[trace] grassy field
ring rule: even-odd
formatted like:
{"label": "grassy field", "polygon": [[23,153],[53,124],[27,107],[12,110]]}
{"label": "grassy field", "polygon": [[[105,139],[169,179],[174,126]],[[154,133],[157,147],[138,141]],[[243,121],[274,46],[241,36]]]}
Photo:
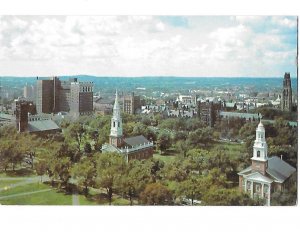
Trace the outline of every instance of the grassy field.
{"label": "grassy field", "polygon": [[[8,186],[7,190],[0,191],[0,204],[5,205],[73,205],[73,198],[72,194],[66,194],[46,184],[38,183],[31,183],[25,184],[21,186],[11,187],[10,186],[17,183],[22,180],[5,180],[0,182],[3,187]],[[105,195],[103,194],[99,194],[99,191],[90,191],[90,195],[86,198],[84,195],[78,194],[78,200],[80,205],[108,205],[109,203]],[[114,194],[113,198],[112,205],[130,205],[130,201]]]}
{"label": "grassy field", "polygon": [[18,183],[22,181],[23,180],[16,179],[14,180],[0,180],[0,189],[4,188],[5,187],[9,188],[13,185]]}

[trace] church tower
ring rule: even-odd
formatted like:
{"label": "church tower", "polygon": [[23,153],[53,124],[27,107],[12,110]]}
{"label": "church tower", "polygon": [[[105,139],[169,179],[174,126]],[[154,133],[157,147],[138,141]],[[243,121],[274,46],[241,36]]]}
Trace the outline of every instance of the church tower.
{"label": "church tower", "polygon": [[114,102],[113,112],[113,116],[111,120],[111,129],[109,139],[109,143],[117,147],[121,147],[123,143],[123,136],[122,125],[122,121],[120,113],[120,108],[118,100],[118,94],[116,90],[115,104]]}
{"label": "church tower", "polygon": [[283,89],[281,101],[281,109],[287,111],[292,111],[292,91],[291,84],[290,73],[285,73],[283,83]]}
{"label": "church tower", "polygon": [[253,148],[253,157],[251,158],[252,160],[252,170],[257,171],[265,175],[266,171],[266,170],[268,167],[268,157],[267,153],[268,149],[267,144],[265,138],[265,129],[262,123],[260,122],[256,130],[256,137]]}

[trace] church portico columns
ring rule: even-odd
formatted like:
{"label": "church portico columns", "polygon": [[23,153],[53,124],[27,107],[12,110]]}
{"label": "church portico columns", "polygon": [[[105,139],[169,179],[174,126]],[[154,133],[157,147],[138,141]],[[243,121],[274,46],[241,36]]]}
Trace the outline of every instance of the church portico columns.
{"label": "church portico columns", "polygon": [[262,183],[261,186],[262,184],[261,189],[261,197],[264,198],[264,185],[266,184]]}
{"label": "church portico columns", "polygon": [[249,182],[251,183],[251,198],[253,198],[253,181]]}
{"label": "church portico columns", "polygon": [[271,184],[269,184],[268,187],[268,193],[267,206],[270,206],[271,190]]}

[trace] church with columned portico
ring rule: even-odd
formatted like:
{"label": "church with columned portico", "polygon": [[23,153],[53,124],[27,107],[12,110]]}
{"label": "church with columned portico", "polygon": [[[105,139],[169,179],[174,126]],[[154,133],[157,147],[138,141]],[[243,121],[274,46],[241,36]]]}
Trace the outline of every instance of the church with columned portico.
{"label": "church with columned portico", "polygon": [[283,160],[276,156],[268,157],[268,148],[265,136],[265,129],[262,123],[260,122],[256,130],[256,138],[254,142],[253,148],[252,165],[238,173],[239,177],[239,186],[240,190],[249,193],[252,198],[259,198],[264,199],[265,205],[270,206],[271,204],[271,195],[273,192],[282,191],[287,188],[289,188],[294,182],[295,184],[296,169],[287,163]]}
{"label": "church with columned portico", "polygon": [[121,115],[121,111],[118,100],[118,94],[116,90],[116,95],[113,110],[113,115],[111,121],[111,128],[109,138],[109,143],[103,144],[102,148],[102,152],[115,152],[123,156],[127,162],[134,159],[142,160],[143,159],[148,159],[153,157],[153,142],[148,140],[142,135],[126,138],[123,135],[123,128]]}

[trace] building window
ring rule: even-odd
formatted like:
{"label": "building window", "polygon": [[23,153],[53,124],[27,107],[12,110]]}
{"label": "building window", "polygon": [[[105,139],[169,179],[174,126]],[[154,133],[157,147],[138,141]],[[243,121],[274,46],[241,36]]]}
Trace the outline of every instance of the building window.
{"label": "building window", "polygon": [[113,122],[113,127],[115,127],[115,122]]}
{"label": "building window", "polygon": [[120,127],[120,122],[118,122],[118,127]]}
{"label": "building window", "polygon": [[259,159],[260,155],[260,151],[257,151],[257,156]]}

